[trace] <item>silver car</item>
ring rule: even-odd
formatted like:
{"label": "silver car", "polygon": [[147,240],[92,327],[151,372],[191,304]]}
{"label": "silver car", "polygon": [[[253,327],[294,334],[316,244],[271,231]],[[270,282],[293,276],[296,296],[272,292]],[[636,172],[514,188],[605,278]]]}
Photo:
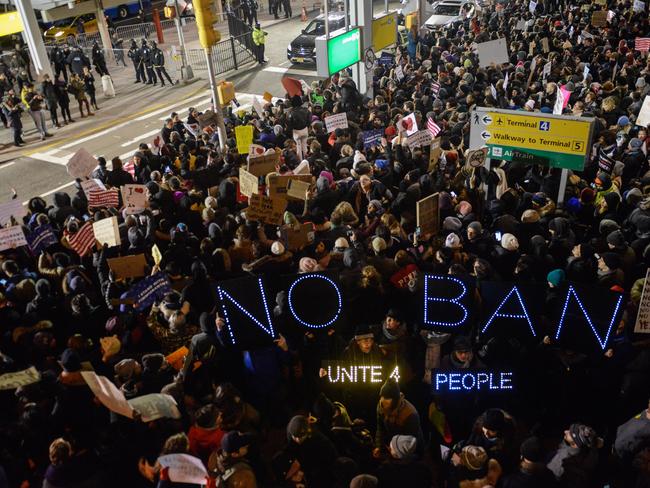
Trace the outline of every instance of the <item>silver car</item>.
{"label": "silver car", "polygon": [[474,17],[481,8],[475,0],[443,0],[433,5],[432,14],[425,22],[425,26],[431,29],[462,21]]}

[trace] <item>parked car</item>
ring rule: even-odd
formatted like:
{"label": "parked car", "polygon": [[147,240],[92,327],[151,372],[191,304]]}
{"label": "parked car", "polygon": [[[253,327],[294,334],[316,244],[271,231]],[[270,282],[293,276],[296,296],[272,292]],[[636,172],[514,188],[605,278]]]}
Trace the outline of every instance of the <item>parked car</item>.
{"label": "parked car", "polygon": [[[287,48],[287,57],[290,62],[294,64],[301,64],[305,63],[312,64],[316,64],[315,41],[316,37],[325,35],[325,17],[321,14],[309,23],[306,28],[302,30],[300,35],[290,42]],[[329,14],[329,31],[332,32],[345,26],[345,15],[336,13],[338,14]]]}
{"label": "parked car", "polygon": [[97,21],[94,14],[87,14],[72,18],[64,19],[54,22],[54,24],[44,32],[44,37],[46,41],[53,42],[69,42],[71,38],[73,39],[80,32],[79,27],[80,22],[83,26],[83,31],[85,34],[94,33],[98,31]]}
{"label": "parked car", "polygon": [[466,19],[474,17],[481,8],[475,0],[444,0],[433,5],[432,14],[426,21],[424,25],[431,29],[451,24],[462,21]]}

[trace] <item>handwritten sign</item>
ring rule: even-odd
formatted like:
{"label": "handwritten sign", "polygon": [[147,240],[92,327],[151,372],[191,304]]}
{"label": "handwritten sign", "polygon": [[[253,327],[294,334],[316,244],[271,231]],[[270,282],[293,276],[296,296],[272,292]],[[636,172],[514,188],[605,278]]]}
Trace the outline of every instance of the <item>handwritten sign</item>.
{"label": "handwritten sign", "polygon": [[121,242],[117,217],[113,216],[93,223],[93,231],[96,239],[100,245],[107,244],[109,248],[121,245]]}
{"label": "handwritten sign", "polygon": [[145,185],[135,184],[128,184],[121,187],[123,201],[125,208],[125,212],[127,215],[140,213],[145,210],[148,206],[147,190]]}
{"label": "handwritten sign", "polygon": [[129,418],[133,418],[133,409],[127,401],[123,392],[119,389],[107,378],[103,376],[99,376],[93,371],[82,371],[81,375],[93,393],[102,404],[111,411]]}
{"label": "handwritten sign", "polygon": [[384,129],[379,129],[375,130],[363,131],[363,139],[364,149],[368,150],[380,145],[381,145],[381,140],[384,135]]}
{"label": "handwritten sign", "polygon": [[202,462],[199,458],[186,454],[169,454],[158,457],[158,462],[161,466],[169,468],[168,470],[169,480],[175,483],[183,483],[200,485],[204,485],[208,474],[206,469]]}
{"label": "handwritten sign", "polygon": [[305,200],[306,194],[310,187],[310,182],[306,181],[302,181],[297,179],[290,179],[287,186],[287,196],[296,199]]}
{"label": "handwritten sign", "polygon": [[488,41],[476,44],[479,58],[479,67],[488,67],[493,64],[497,65],[507,63],[509,62],[507,43],[506,38],[502,38],[494,40]]}
{"label": "handwritten sign", "polygon": [[274,200],[264,195],[252,194],[249,200],[249,206],[245,211],[247,220],[258,221],[273,225],[280,225],[283,220],[284,211],[287,204],[287,200],[278,198]]}
{"label": "handwritten sign", "polygon": [[154,244],[151,249],[152,257],[154,261],[155,265],[160,265],[160,264],[162,260],[162,254],[159,248],[156,244]]}
{"label": "handwritten sign", "polygon": [[437,192],[417,202],[416,211],[416,221],[422,235],[437,234],[439,227],[439,196]]}
{"label": "handwritten sign", "polygon": [[302,249],[313,241],[315,236],[313,229],[312,224],[308,223],[304,223],[297,229],[290,226],[283,226],[281,229],[281,236],[288,250],[293,251],[298,251]]}
{"label": "handwritten sign", "polygon": [[326,129],[328,133],[332,133],[337,129],[348,129],[348,124],[347,113],[345,112],[340,113],[329,116],[324,119],[326,125]]}
{"label": "handwritten sign", "polygon": [[248,156],[248,166],[247,171],[256,176],[264,176],[267,174],[275,171],[280,159],[280,151],[276,151],[257,157]]}
{"label": "handwritten sign", "polygon": [[634,330],[635,333],[645,333],[650,334],[650,287],[648,283],[650,282],[650,268],[646,274],[644,285],[640,301]]}
{"label": "handwritten sign", "polygon": [[646,95],[642,106],[636,121],[636,125],[640,126],[645,127],[650,123],[650,95]]}
{"label": "handwritten sign", "polygon": [[601,11],[596,11],[592,13],[591,20],[591,24],[595,27],[605,27],[607,24],[607,11],[605,10],[599,10]]}
{"label": "handwritten sign", "polygon": [[181,415],[174,398],[166,394],[155,393],[134,398],[128,401],[131,407],[140,413],[143,422],[148,422],[162,418],[166,418],[179,419]]}
{"label": "handwritten sign", "polygon": [[248,154],[250,145],[253,143],[253,127],[250,125],[243,126],[239,126],[235,127],[235,136],[237,145],[238,153],[241,154]]}
{"label": "handwritten sign", "polygon": [[68,161],[66,168],[69,175],[74,178],[85,178],[90,175],[98,164],[98,161],[84,148],[80,148]]}
{"label": "handwritten sign", "polygon": [[17,223],[21,223],[22,218],[27,215],[27,208],[23,206],[19,200],[12,200],[0,204],[0,226],[4,226],[11,221],[11,217],[13,216]]}
{"label": "handwritten sign", "polygon": [[30,367],[30,368],[20,371],[8,373],[0,375],[0,390],[4,390],[17,389],[17,388],[38,382],[41,378],[39,371],[34,367]]}
{"label": "handwritten sign", "polygon": [[421,130],[411,135],[407,138],[407,143],[409,147],[413,149],[413,148],[425,146],[431,144],[431,133],[426,128],[425,130]]}
{"label": "handwritten sign", "polygon": [[4,228],[0,229],[0,251],[16,248],[22,246],[26,246],[27,244],[26,238],[22,226],[11,226],[13,227]]}
{"label": "handwritten sign", "polygon": [[249,172],[241,166],[239,169],[239,177],[240,193],[245,196],[250,198],[251,195],[259,192],[258,183],[258,177]]}
{"label": "handwritten sign", "polygon": [[[292,180],[298,180],[310,183],[312,178],[311,175],[272,175],[268,177],[269,192],[269,196],[273,199],[297,200],[298,199],[287,194],[289,183]],[[304,194],[302,198],[304,201]]]}
{"label": "handwritten sign", "polygon": [[430,149],[429,164],[428,171],[430,172],[436,168],[442,151],[441,144],[441,138],[439,137],[431,141]]}
{"label": "handwritten sign", "polygon": [[147,264],[144,254],[139,254],[106,259],[107,260],[109,267],[113,272],[117,279],[125,279],[145,276]]}

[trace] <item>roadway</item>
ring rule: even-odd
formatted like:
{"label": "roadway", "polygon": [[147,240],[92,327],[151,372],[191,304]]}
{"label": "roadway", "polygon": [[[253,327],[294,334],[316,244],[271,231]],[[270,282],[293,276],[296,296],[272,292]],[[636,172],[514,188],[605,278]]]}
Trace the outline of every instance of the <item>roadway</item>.
{"label": "roadway", "polygon": [[[35,133],[32,119],[25,113],[22,118],[25,131],[25,138],[29,144],[18,149],[6,144],[0,154],[0,202],[10,198],[11,188],[15,188],[21,201],[25,201],[39,194],[47,199],[56,191],[71,191],[73,183],[65,168],[66,161],[81,147],[98,156],[104,156],[108,160],[115,156],[125,159],[131,156],[141,142],[150,143],[162,126],[164,120],[173,111],[179,112],[182,117],[186,117],[188,107],[195,107],[204,111],[211,103],[205,71],[197,74],[203,78],[191,84],[161,87],[133,83],[133,71],[129,63],[128,68],[112,69],[117,95],[114,99],[105,99],[98,90],[98,102],[100,109],[94,117],[80,118],[75,103],[70,103],[74,123],[59,129],[51,129],[54,136],[41,143]],[[268,64],[240,70],[226,78],[235,83],[238,100],[244,107],[252,102],[252,94],[262,95],[266,90],[279,98],[285,94],[280,80],[285,73],[310,83],[316,79],[315,67],[292,67],[286,58],[286,46],[306,26],[297,15],[293,19],[266,28],[268,32],[266,54]],[[11,142],[10,130],[0,130],[2,142]],[[178,77],[175,73],[171,73],[173,79]],[[49,112],[47,116],[49,127]]]}

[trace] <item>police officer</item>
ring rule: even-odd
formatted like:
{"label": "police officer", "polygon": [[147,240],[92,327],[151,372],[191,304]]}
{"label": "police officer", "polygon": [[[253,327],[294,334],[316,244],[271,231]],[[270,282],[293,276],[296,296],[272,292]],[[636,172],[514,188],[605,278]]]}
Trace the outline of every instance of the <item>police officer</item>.
{"label": "police officer", "polygon": [[151,52],[152,62],[158,77],[161,83],[161,86],[165,86],[164,78],[165,76],[171,85],[174,84],[164,66],[165,60],[163,51],[158,47],[155,41],[152,41],[152,45]]}
{"label": "police officer", "polygon": [[55,46],[51,54],[51,59],[54,66],[55,74],[55,79],[59,79],[61,72],[63,75],[63,79],[67,84],[68,78],[66,63],[66,56],[63,51],[59,46]]}
{"label": "police officer", "polygon": [[143,38],[140,51],[146,72],[147,76],[147,80],[146,84],[152,84],[155,86],[157,83],[157,78],[153,68],[152,55],[151,50],[148,45],[146,40]]}
{"label": "police officer", "polygon": [[84,55],[80,47],[75,47],[72,51],[68,57],[66,62],[70,65],[70,71],[79,75],[83,75],[83,67],[86,66],[90,68],[90,60]]}
{"label": "police officer", "polygon": [[113,46],[113,50],[115,55],[116,64],[122,63],[125,68],[126,64],[124,55],[123,40],[117,37],[114,31],[111,35],[111,42]]}
{"label": "police officer", "polygon": [[96,70],[100,76],[109,75],[107,68],[106,63],[102,49],[101,49],[98,44],[96,40],[93,44],[91,53],[92,61],[94,65]]}
{"label": "police officer", "polygon": [[127,54],[133,63],[136,75],[136,79],[135,83],[145,82],[146,81],[144,69],[144,65],[141,53],[134,39],[131,39],[131,43],[130,48]]}
{"label": "police officer", "polygon": [[248,13],[247,23],[252,26],[254,22],[257,23],[258,21],[257,15],[258,5],[255,0],[243,0],[246,5],[246,9]]}
{"label": "police officer", "polygon": [[261,30],[259,22],[256,23],[252,33],[253,41],[257,48],[257,58],[260,65],[266,62],[264,58],[265,44],[265,38],[268,32]]}

